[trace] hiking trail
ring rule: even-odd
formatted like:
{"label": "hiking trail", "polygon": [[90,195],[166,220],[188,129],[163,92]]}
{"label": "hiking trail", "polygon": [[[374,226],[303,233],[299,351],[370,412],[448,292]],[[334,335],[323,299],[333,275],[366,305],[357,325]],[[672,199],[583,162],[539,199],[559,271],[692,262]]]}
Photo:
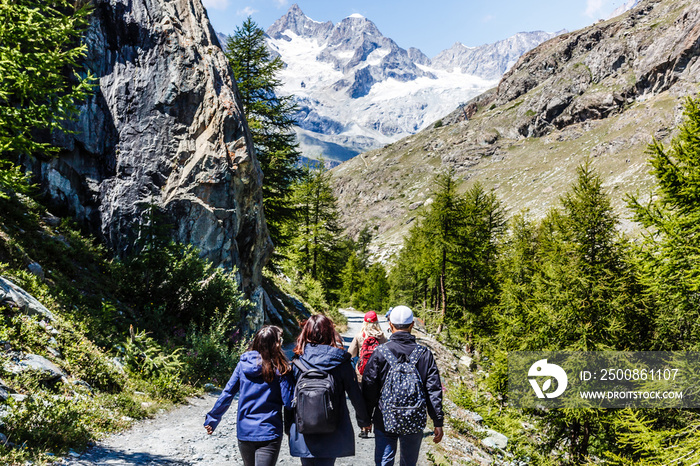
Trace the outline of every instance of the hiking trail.
{"label": "hiking trail", "polygon": [[[236,422],[237,400],[233,403],[213,435],[207,435],[203,426],[205,415],[215,403],[219,394],[207,393],[202,396],[189,398],[185,404],[152,418],[136,422],[131,429],[105,438],[82,454],[73,453],[58,464],[74,466],[148,466],[243,465],[238,449],[236,434]],[[367,439],[362,439],[357,436],[359,429],[356,424],[354,408],[348,399],[348,404],[355,431],[356,453],[354,457],[338,458],[335,464],[339,466],[362,466],[374,464],[374,433]],[[342,336],[347,349],[354,336],[361,328],[364,314],[356,311],[341,310],[348,319],[348,329]],[[288,439],[285,435],[277,464],[281,466],[299,465],[301,460],[290,456]],[[431,433],[426,430],[418,466],[428,466],[429,462],[425,458],[425,452],[432,441]],[[382,328],[387,329],[386,318],[379,316]],[[291,346],[287,344],[287,350],[291,351]]]}

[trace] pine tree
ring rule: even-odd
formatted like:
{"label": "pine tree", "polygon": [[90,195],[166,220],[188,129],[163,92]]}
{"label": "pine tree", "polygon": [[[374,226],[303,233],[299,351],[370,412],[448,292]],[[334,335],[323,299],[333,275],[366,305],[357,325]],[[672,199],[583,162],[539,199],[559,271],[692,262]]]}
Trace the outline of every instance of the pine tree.
{"label": "pine tree", "polygon": [[657,307],[656,328],[658,335],[657,345],[659,349],[668,350],[680,349],[693,350],[700,348],[700,249],[700,98],[689,99],[685,103],[684,120],[679,129],[679,134],[667,149],[656,140],[647,148],[651,158],[652,171],[657,181],[657,187],[650,201],[643,203],[638,197],[631,197],[628,202],[635,214],[635,219],[648,230],[641,254],[644,268],[643,279],[648,295]]}
{"label": "pine tree", "polygon": [[295,185],[293,197],[294,207],[298,211],[299,221],[290,228],[295,236],[290,249],[290,258],[299,278],[307,276],[321,283],[328,301],[336,301],[341,287],[338,263],[342,263],[344,253],[340,238],[339,216],[330,181],[330,174],[322,163],[316,168],[308,165],[304,167],[300,181]]}
{"label": "pine tree", "polygon": [[[293,115],[298,111],[291,96],[280,96],[278,93],[281,82],[278,76],[284,65],[280,57],[272,57],[266,45],[264,32],[249,16],[241,27],[237,28],[234,35],[228,38],[226,55],[232,68],[241,97],[244,111],[251,133],[257,156],[264,174],[263,187],[263,203],[269,231],[276,248],[276,257],[291,240],[286,225],[297,220],[291,196],[292,187],[302,174],[298,164],[300,157],[293,128],[295,121]],[[271,266],[277,264],[273,259]]]}
{"label": "pine tree", "polygon": [[493,327],[486,309],[496,301],[498,290],[496,277],[498,268],[497,259],[499,239],[505,228],[505,215],[501,204],[493,192],[487,192],[481,184],[476,183],[464,194],[462,218],[457,236],[457,247],[451,261],[454,265],[455,271],[453,282],[457,298],[462,310],[461,315],[452,316],[453,321],[467,326],[470,333],[483,332]]}
{"label": "pine tree", "polygon": [[88,74],[78,75],[76,70],[87,49],[85,45],[80,43],[80,37],[87,24],[89,10],[87,6],[76,9],[66,0],[47,2],[36,0],[0,0],[0,198],[7,195],[3,193],[27,190],[25,177],[16,165],[18,156],[32,154],[54,154],[59,150],[45,141],[50,132],[61,130],[64,121],[73,117],[77,111],[75,103],[85,97],[91,88],[92,77]]}
{"label": "pine tree", "polygon": [[439,288],[439,300],[436,304],[436,311],[439,302],[440,323],[437,329],[437,334],[441,333],[448,311],[448,274],[449,260],[457,248],[458,241],[457,236],[463,224],[463,198],[457,193],[456,178],[453,169],[438,175],[435,180],[435,189],[433,193],[433,202],[430,206],[422,225],[425,235],[435,244],[439,269],[437,280]]}

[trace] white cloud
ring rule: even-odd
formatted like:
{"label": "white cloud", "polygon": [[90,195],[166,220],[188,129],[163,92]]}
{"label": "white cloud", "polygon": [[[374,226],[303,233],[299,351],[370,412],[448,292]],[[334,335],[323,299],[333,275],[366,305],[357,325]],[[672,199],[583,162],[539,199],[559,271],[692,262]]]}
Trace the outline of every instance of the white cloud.
{"label": "white cloud", "polygon": [[240,16],[252,16],[253,14],[258,12],[259,11],[254,9],[250,6],[246,6],[246,7],[242,9],[237,11],[237,15]]}
{"label": "white cloud", "polygon": [[225,10],[228,8],[229,4],[229,0],[203,0],[203,2],[204,6],[208,9],[221,10]]}
{"label": "white cloud", "polygon": [[599,15],[603,7],[604,0],[587,0],[586,9],[585,13],[588,17],[594,18]]}
{"label": "white cloud", "polygon": [[279,7],[277,8],[282,8],[288,5],[288,0],[274,0],[274,3]]}
{"label": "white cloud", "polygon": [[481,21],[482,23],[486,23],[490,22],[495,19],[495,16],[489,14],[489,15],[484,16]]}

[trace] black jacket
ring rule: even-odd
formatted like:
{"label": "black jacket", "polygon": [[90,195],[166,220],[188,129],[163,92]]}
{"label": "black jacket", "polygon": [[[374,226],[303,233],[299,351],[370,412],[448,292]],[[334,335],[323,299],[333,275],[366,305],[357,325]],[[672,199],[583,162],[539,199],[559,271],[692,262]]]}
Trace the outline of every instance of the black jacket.
{"label": "black jacket", "polygon": [[[378,405],[383,385],[389,370],[389,364],[381,353],[375,350],[366,365],[362,381],[362,390],[367,408],[375,429],[384,432],[383,418]],[[431,351],[429,350],[424,352],[418,362],[417,367],[423,384],[428,414],[433,421],[435,427],[442,427],[444,418],[442,407],[442,386],[437,365]],[[402,361],[407,360],[413,350],[417,345],[415,337],[408,332],[398,331],[391,335],[390,340],[384,345]]]}

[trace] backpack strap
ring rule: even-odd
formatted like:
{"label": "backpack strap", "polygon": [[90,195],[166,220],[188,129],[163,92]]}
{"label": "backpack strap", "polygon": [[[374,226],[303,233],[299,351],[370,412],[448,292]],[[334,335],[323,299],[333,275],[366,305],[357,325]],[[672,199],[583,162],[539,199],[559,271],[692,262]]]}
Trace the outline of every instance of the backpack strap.
{"label": "backpack strap", "polygon": [[412,365],[416,366],[420,358],[427,350],[427,348],[423,346],[419,345],[417,345],[415,349],[412,352],[409,357],[409,361]]}
{"label": "backpack strap", "polygon": [[292,360],[292,363],[303,373],[305,373],[311,370],[305,363],[301,361],[301,359],[297,357]]}
{"label": "backpack strap", "polygon": [[397,364],[399,364],[399,361],[395,354],[385,346],[387,345],[381,345],[376,348],[377,352],[378,351],[383,355],[391,367],[392,367]]}

